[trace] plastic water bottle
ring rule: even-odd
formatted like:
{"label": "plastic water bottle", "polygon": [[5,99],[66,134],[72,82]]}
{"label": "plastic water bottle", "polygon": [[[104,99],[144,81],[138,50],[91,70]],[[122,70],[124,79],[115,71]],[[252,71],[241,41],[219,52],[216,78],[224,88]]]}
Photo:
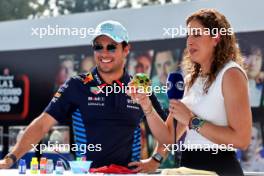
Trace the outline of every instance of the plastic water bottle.
{"label": "plastic water bottle", "polygon": [[24,159],[20,159],[19,162],[18,170],[19,168],[19,174],[26,174],[26,163]]}
{"label": "plastic water bottle", "polygon": [[38,161],[36,157],[33,157],[31,161],[30,168],[30,173],[33,174],[38,174]]}
{"label": "plastic water bottle", "polygon": [[56,168],[56,174],[61,175],[63,175],[64,169],[62,161],[57,161]]}
{"label": "plastic water bottle", "polygon": [[49,159],[47,160],[46,171],[47,174],[52,174],[54,170],[54,165],[53,160]]}
{"label": "plastic water bottle", "polygon": [[40,174],[46,174],[47,160],[46,158],[41,158],[40,163]]}

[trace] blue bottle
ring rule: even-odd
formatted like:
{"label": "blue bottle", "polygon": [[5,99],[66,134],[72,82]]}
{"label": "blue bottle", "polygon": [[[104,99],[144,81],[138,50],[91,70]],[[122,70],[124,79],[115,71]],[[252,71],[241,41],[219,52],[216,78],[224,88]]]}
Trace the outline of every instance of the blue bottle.
{"label": "blue bottle", "polygon": [[19,170],[19,174],[26,174],[26,163],[24,159],[20,159],[19,162],[18,168]]}

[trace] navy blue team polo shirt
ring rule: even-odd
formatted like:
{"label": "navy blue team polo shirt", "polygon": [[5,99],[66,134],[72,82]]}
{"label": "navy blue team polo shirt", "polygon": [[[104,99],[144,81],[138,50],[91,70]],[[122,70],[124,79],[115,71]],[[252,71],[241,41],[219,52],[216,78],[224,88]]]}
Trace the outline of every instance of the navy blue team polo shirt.
{"label": "navy blue team polo shirt", "polygon": [[[86,144],[88,146],[93,145],[97,147],[93,147],[87,148],[86,154],[87,160],[93,160],[92,167],[98,167],[113,164],[117,164],[125,166],[132,161],[139,161],[141,148],[140,140],[141,136],[139,125],[144,115],[140,106],[131,100],[129,96],[124,93],[110,93],[107,97],[105,93],[100,92],[98,87],[114,86],[105,83],[101,78],[96,68],[94,68],[91,73],[83,74],[73,77],[67,81],[59,89],[45,110],[49,114],[59,122],[63,122],[69,118],[71,118],[72,122],[73,133],[75,144],[80,145]],[[117,80],[112,83],[120,86],[127,85],[131,78],[126,71],[125,71],[121,79]],[[155,96],[153,94],[150,98],[154,107],[159,114],[164,118],[165,115]],[[76,156],[81,156],[82,151],[76,151]]]}

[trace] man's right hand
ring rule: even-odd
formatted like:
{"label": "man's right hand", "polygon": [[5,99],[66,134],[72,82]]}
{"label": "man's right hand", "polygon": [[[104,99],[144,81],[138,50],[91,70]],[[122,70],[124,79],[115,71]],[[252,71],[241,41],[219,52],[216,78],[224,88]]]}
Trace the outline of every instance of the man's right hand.
{"label": "man's right hand", "polygon": [[3,158],[5,159],[0,160],[0,169],[10,169],[8,168],[12,167],[13,163],[14,164],[12,159],[8,158]]}
{"label": "man's right hand", "polygon": [[[8,158],[8,155],[0,161],[0,169],[7,169],[11,167],[17,159],[21,158],[25,154],[31,149],[33,144],[38,144],[39,142],[50,129],[53,125],[54,126],[57,122],[52,116],[47,113],[44,112],[38,117],[32,121],[28,127],[27,127],[22,136],[18,141],[11,152],[10,153]],[[12,160],[12,155],[10,159],[11,154],[15,155]]]}

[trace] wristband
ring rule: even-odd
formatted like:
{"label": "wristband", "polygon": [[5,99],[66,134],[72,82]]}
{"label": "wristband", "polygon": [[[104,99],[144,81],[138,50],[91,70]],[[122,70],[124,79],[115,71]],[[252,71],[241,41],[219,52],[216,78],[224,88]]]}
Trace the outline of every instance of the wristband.
{"label": "wristband", "polygon": [[3,158],[6,159],[11,159],[13,161],[13,165],[17,160],[17,157],[13,154],[10,153],[8,154]]}

